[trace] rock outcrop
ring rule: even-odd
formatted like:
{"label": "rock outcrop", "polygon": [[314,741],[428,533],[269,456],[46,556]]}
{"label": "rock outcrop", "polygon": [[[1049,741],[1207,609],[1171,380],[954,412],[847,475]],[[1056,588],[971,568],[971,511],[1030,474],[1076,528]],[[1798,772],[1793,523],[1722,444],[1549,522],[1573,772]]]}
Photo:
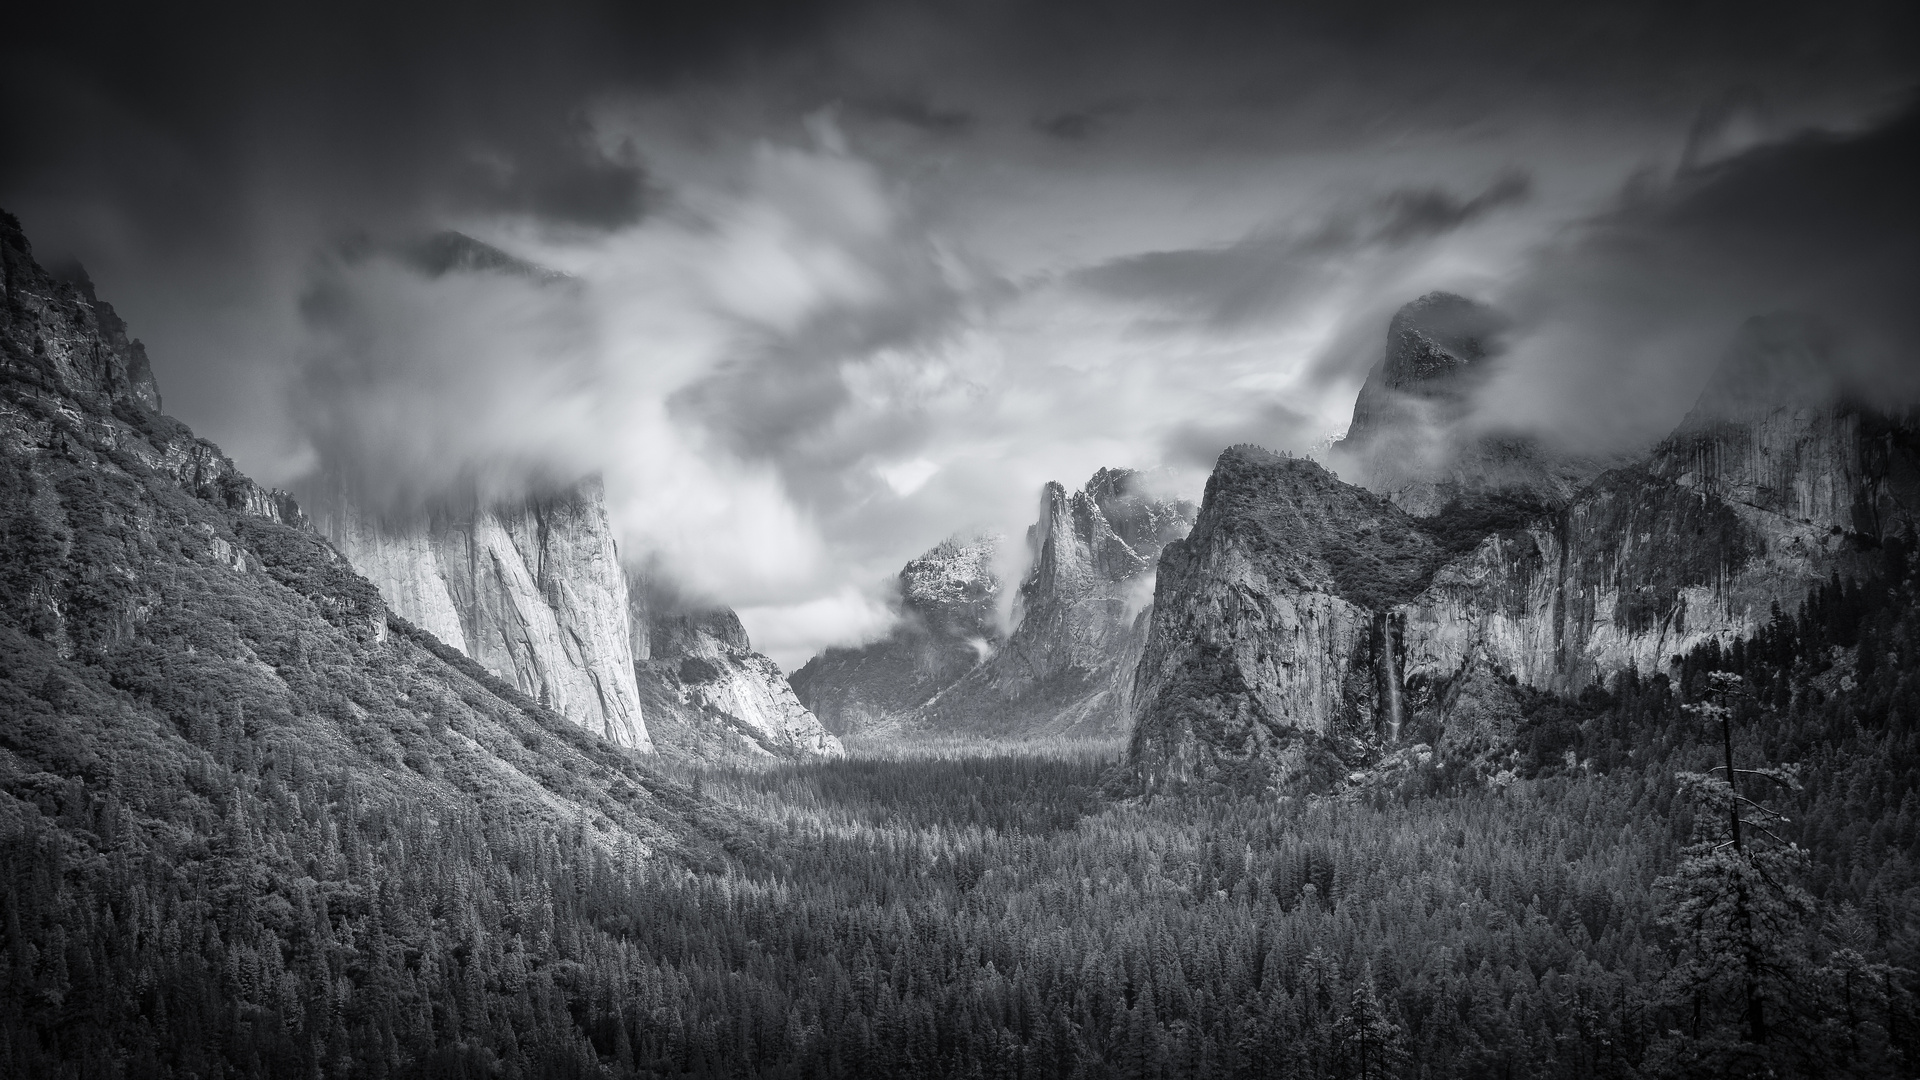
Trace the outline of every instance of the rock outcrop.
{"label": "rock outcrop", "polygon": [[899,733],[907,717],[928,700],[966,675],[1005,642],[997,611],[1001,585],[994,568],[1003,539],[993,533],[950,538],[904,566],[897,579],[899,618],[885,638],[859,646],[830,648],[811,659],[789,678],[800,701],[837,735],[885,737]]}
{"label": "rock outcrop", "polygon": [[1161,548],[1189,531],[1196,511],[1191,503],[1151,493],[1146,476],[1128,469],[1100,469],[1079,492],[1071,494],[1053,482],[1043,488],[1038,519],[1026,536],[1033,563],[1016,597],[1014,630],[997,650],[915,711],[913,726],[934,733],[1010,737],[1047,736],[1108,737],[1126,734],[1132,680],[1146,637],[1145,610]]}
{"label": "rock outcrop", "polygon": [[530,697],[607,739],[641,750],[652,749],[635,680],[629,636],[628,591],[597,480],[586,480],[562,492],[503,505],[441,505],[403,518],[383,518],[362,511],[338,483],[309,499],[318,529],[369,579],[396,612],[470,657]]}
{"label": "rock outcrop", "polygon": [[661,752],[679,759],[712,763],[752,764],[843,753],[841,742],[799,700],[776,663],[754,650],[743,625],[732,609],[690,604],[644,572],[629,571],[630,622],[637,682],[647,711],[649,731]]}
{"label": "rock outcrop", "polygon": [[57,277],[35,262],[16,220],[0,219],[0,254],[4,259],[5,308],[0,313],[0,330],[15,346],[8,350],[6,374],[19,382],[94,408],[98,416],[111,415],[117,406],[158,415],[162,402],[143,343],[128,336],[126,325],[110,305],[99,299],[85,271],[76,266],[71,273]]}
{"label": "rock outcrop", "polygon": [[247,516],[297,526],[305,522],[297,504],[287,493],[262,487],[242,474],[215,444],[195,437],[184,425],[160,412],[161,399],[143,343],[133,338],[110,304],[99,299],[83,269],[59,277],[37,264],[16,219],[0,215],[0,342],[0,376],[9,381],[10,397],[0,405],[8,439],[21,447],[57,448],[68,429],[134,460],[141,469],[166,477],[188,492]]}
{"label": "rock outcrop", "polygon": [[1200,783],[1291,788],[1321,784],[1414,726],[1456,749],[1493,746],[1517,716],[1514,685],[1568,694],[1629,668],[1654,674],[1700,643],[1751,634],[1822,581],[1873,572],[1872,550],[1920,519],[1920,419],[1868,409],[1846,399],[1822,352],[1820,335],[1803,320],[1767,319],[1748,324],[1688,419],[1643,462],[1601,474],[1563,503],[1528,514],[1526,498],[1505,505],[1453,496],[1426,517],[1409,517],[1305,464],[1240,447],[1222,455],[1192,537],[1163,554],[1152,626],[1135,687],[1133,761],[1149,788]]}
{"label": "rock outcrop", "polygon": [[1814,320],[1778,314],[1748,322],[1683,424],[1653,452],[1650,471],[1687,489],[1717,496],[1746,516],[1877,538],[1896,533],[1920,511],[1920,480],[1910,418],[1884,413],[1851,399],[1829,358],[1831,335]]}
{"label": "rock outcrop", "polygon": [[1404,509],[1421,517],[1436,514],[1451,503],[1497,494],[1523,495],[1543,504],[1561,504],[1583,483],[1601,470],[1598,462],[1548,449],[1534,436],[1484,423],[1475,413],[1475,397],[1490,379],[1506,319],[1483,304],[1449,293],[1435,291],[1403,306],[1390,322],[1385,351],[1360,391],[1347,435],[1330,449],[1329,463],[1347,479],[1387,496]]}
{"label": "rock outcrop", "polygon": [[1135,677],[1130,757],[1150,789],[1193,785],[1323,787],[1396,735],[1402,716],[1398,667],[1402,649],[1391,608],[1421,593],[1446,556],[1416,521],[1385,498],[1339,481],[1315,463],[1241,445],[1223,453],[1208,484],[1193,531],[1161,554],[1148,640]]}

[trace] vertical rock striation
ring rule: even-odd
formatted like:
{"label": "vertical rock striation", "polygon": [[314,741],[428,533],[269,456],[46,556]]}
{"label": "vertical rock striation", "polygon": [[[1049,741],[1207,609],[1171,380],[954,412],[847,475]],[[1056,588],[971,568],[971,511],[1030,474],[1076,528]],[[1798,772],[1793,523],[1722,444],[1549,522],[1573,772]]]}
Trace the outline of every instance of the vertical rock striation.
{"label": "vertical rock striation", "polygon": [[1152,590],[1156,561],[1164,545],[1187,534],[1195,513],[1191,503],[1152,494],[1143,475],[1126,469],[1101,469],[1072,496],[1057,482],[1043,487],[1038,518],[1026,536],[1033,564],[1016,597],[1015,628],[999,648],[916,711],[915,726],[940,733],[1006,736],[1062,735],[1099,737],[1125,734],[1130,711],[1131,673],[1144,645],[1146,623],[1142,614]]}
{"label": "vertical rock striation", "polygon": [[1196,523],[1186,539],[1168,544],[1161,556],[1147,643],[1134,678],[1130,757],[1150,789],[1221,785],[1257,789],[1272,786],[1324,787],[1394,734],[1399,639],[1391,608],[1423,590],[1445,555],[1413,518],[1379,495],[1342,483],[1313,462],[1241,445],[1223,453],[1209,482]]}
{"label": "vertical rock striation", "polygon": [[1449,680],[1479,659],[1531,685],[1567,693],[1629,667],[1653,673],[1705,640],[1750,635],[1772,618],[1775,603],[1791,607],[1813,586],[1832,577],[1871,573],[1863,552],[1912,525],[1920,511],[1920,433],[1911,419],[1887,415],[1849,402],[1829,362],[1821,329],[1806,319],[1778,316],[1748,322],[1685,421],[1640,464],[1604,474],[1558,512],[1508,534],[1490,536],[1464,560],[1440,573],[1430,591],[1409,607],[1410,675]]}
{"label": "vertical rock striation", "polygon": [[585,728],[621,744],[643,750],[652,749],[635,680],[629,635],[628,592],[597,480],[586,480],[560,493],[497,506],[442,506],[409,519],[390,521],[362,511],[338,482],[312,501],[320,529],[380,591],[395,612],[468,655],[536,701],[549,706]]}
{"label": "vertical rock striation", "polygon": [[1786,315],[1750,319],[1683,424],[1654,451],[1649,470],[1685,488],[1719,497],[1764,528],[1775,527],[1767,519],[1878,538],[1896,533],[1920,513],[1920,478],[1910,417],[1888,415],[1849,398],[1829,358],[1831,335],[1814,320]]}
{"label": "vertical rock striation", "polygon": [[[1851,403],[1831,371],[1818,328],[1805,320],[1777,317],[1748,323],[1686,421],[1642,462],[1605,472],[1562,501],[1529,514],[1488,512],[1489,501],[1451,496],[1416,519],[1303,463],[1240,447],[1222,455],[1192,537],[1162,555],[1153,621],[1135,686],[1133,762],[1149,788],[1209,782],[1259,788],[1314,786],[1415,729],[1463,753],[1495,746],[1518,718],[1516,684],[1568,694],[1630,668],[1656,673],[1701,642],[1750,634],[1823,580],[1873,573],[1872,550],[1920,519],[1920,421]],[[1385,386],[1424,371],[1455,388],[1471,351],[1417,332],[1389,362]],[[1354,420],[1363,445],[1380,423],[1380,397],[1363,395]],[[1419,504],[1389,482],[1382,487],[1403,505]],[[1450,389],[1431,397],[1460,408]]]}

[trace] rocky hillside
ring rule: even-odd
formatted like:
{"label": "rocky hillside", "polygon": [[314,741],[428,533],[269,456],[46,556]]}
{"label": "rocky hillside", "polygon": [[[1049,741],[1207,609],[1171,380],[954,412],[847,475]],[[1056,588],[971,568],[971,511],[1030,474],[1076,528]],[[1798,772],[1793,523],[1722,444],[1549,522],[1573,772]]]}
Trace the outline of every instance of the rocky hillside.
{"label": "rocky hillside", "polygon": [[1110,737],[1126,733],[1132,676],[1147,634],[1144,612],[1161,548],[1186,534],[1193,521],[1193,504],[1153,494],[1143,474],[1123,469],[1102,469],[1072,495],[1055,482],[1042,489],[1039,517],[1026,536],[1033,563],[1016,597],[1014,631],[991,655],[917,709],[910,722],[917,729],[946,735]]}
{"label": "rocky hillside", "polygon": [[335,481],[308,500],[318,529],[376,586],[391,609],[476,661],[530,697],[603,737],[644,751],[652,746],[641,708],[628,633],[628,593],[598,482],[590,479],[562,492],[503,505],[443,504],[412,515],[385,517],[364,512],[343,484]]}
{"label": "rocky hillside", "polygon": [[833,732],[841,736],[897,735],[905,718],[919,706],[960,679],[1000,646],[1004,637],[996,611],[1001,587],[993,567],[1003,540],[995,534],[950,538],[904,566],[896,583],[900,618],[885,638],[861,646],[832,648],[811,659],[789,678],[798,699]]}
{"label": "rocky hillside", "polygon": [[1570,693],[1620,671],[1658,672],[1700,643],[1752,635],[1831,576],[1870,575],[1873,550],[1920,517],[1920,423],[1851,403],[1839,390],[1817,340],[1804,322],[1765,319],[1746,327],[1687,421],[1644,461],[1599,476],[1561,505],[1529,513],[1530,502],[1451,498],[1434,514],[1418,519],[1307,464],[1240,447],[1222,455],[1192,537],[1164,553],[1145,658],[1136,677],[1132,756],[1147,785],[1317,786],[1391,746],[1416,737],[1465,750],[1493,745],[1515,713],[1515,686]]}
{"label": "rocky hillside", "polygon": [[[581,943],[605,932],[540,898],[554,895],[532,869],[565,865],[577,885],[598,865],[678,875],[720,862],[744,831],[738,821],[648,768],[631,750],[576,726],[388,609],[378,590],[307,524],[291,499],[250,482],[219,450],[164,414],[142,353],[104,302],[38,267],[15,219],[0,213],[0,863],[0,907],[8,913],[4,1055],[6,1075],[319,1075],[367,1047],[398,1072],[430,1071],[429,1061],[491,1060],[532,1076],[570,1071],[551,1062],[597,1061],[590,1042],[564,1019]],[[435,1018],[413,1007],[427,1000],[461,1004]]]}
{"label": "rocky hillside", "polygon": [[656,747],[669,758],[710,763],[753,764],[842,753],[841,743],[799,700],[776,663],[754,650],[738,615],[729,608],[692,604],[644,571],[628,571],[630,624],[636,677]]}
{"label": "rocky hillside", "polygon": [[233,754],[268,772],[347,769],[368,798],[403,798],[424,806],[481,804],[513,808],[526,819],[620,830],[620,843],[676,845],[689,834],[646,793],[656,782],[616,743],[579,730],[388,607],[379,591],[313,529],[290,496],[254,484],[215,446],[158,411],[159,396],[142,349],[90,288],[56,280],[36,263],[16,220],[0,215],[5,295],[0,311],[0,633],[6,640],[0,686],[0,780],[14,796],[8,813],[36,815],[34,789],[116,790],[134,830],[165,829],[182,790],[224,786]]}

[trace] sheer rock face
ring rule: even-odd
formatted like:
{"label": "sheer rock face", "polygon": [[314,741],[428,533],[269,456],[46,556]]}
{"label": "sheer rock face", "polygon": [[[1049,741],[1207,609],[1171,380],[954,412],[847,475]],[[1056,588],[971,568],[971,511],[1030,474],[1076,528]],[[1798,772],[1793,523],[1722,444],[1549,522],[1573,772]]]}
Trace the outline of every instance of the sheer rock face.
{"label": "sheer rock face", "polygon": [[1818,327],[1802,318],[1774,317],[1749,321],[1686,420],[1639,466],[1607,473],[1585,489],[1563,510],[1516,535],[1490,537],[1468,557],[1439,575],[1432,590],[1408,609],[1409,673],[1449,679],[1477,658],[1506,669],[1530,685],[1569,692],[1631,666],[1642,672],[1664,671],[1672,659],[1708,639],[1750,635],[1771,619],[1775,602],[1791,609],[1810,588],[1832,576],[1871,573],[1862,551],[1909,527],[1920,510],[1920,425],[1848,403],[1832,371]]}
{"label": "sheer rock face", "polygon": [[776,663],[754,650],[738,615],[729,608],[690,606],[638,571],[629,571],[630,620],[636,655],[636,676],[648,709],[649,728],[663,752],[703,762],[748,764],[842,753],[842,744],[798,699]]}
{"label": "sheer rock face", "polygon": [[[1751,634],[1828,577],[1872,574],[1871,549],[1920,518],[1920,423],[1849,404],[1839,393],[1809,325],[1773,318],[1749,324],[1689,418],[1642,463],[1601,474],[1564,503],[1519,520],[1475,518],[1460,500],[1423,519],[1360,512],[1358,494],[1307,465],[1240,448],[1222,456],[1193,536],[1163,554],[1152,628],[1136,686],[1134,760],[1150,786],[1209,781],[1261,787],[1310,785],[1367,756],[1366,739],[1392,741],[1409,723],[1454,749],[1494,746],[1517,714],[1512,685],[1569,693],[1630,668],[1653,674],[1703,641]],[[1404,525],[1458,553],[1432,559]]]}
{"label": "sheer rock face", "polygon": [[1444,682],[1479,660],[1539,688],[1570,692],[1631,667],[1643,672],[1665,671],[1671,659],[1705,640],[1751,633],[1770,618],[1773,602],[1792,604],[1836,568],[1851,567],[1855,543],[1824,528],[1800,526],[1761,529],[1731,505],[1635,468],[1605,474],[1558,514],[1520,531],[1489,536],[1471,554],[1445,567],[1425,594],[1404,608],[1408,677]]}
{"label": "sheer rock face", "polygon": [[1133,688],[1134,719],[1130,756],[1150,789],[1218,784],[1232,787],[1325,786],[1374,746],[1394,737],[1401,715],[1398,690],[1399,636],[1389,614],[1394,605],[1421,592],[1445,556],[1415,520],[1384,498],[1337,480],[1316,464],[1245,446],[1228,449],[1219,460],[1190,536],[1167,546],[1160,559],[1150,630]]}
{"label": "sheer rock face", "polygon": [[547,705],[579,725],[622,745],[648,751],[652,746],[642,714],[629,639],[628,593],[597,481],[587,480],[560,494],[497,506],[440,507],[402,522],[384,521],[360,510],[338,484],[314,501],[319,528],[381,592],[394,611],[466,654],[540,704]]}
{"label": "sheer rock face", "polygon": [[1194,518],[1193,504],[1150,494],[1140,473],[1122,469],[1101,469],[1073,495],[1054,482],[1043,488],[1039,516],[1026,538],[1034,562],[1016,598],[1016,627],[1003,645],[917,711],[912,723],[935,732],[1011,736],[1114,736],[1126,732],[1133,670],[1144,646],[1146,623],[1142,616],[1162,547],[1188,533]]}
{"label": "sheer rock face", "polygon": [[992,534],[951,537],[904,566],[897,581],[901,619],[883,639],[860,646],[831,648],[812,658],[789,679],[798,697],[834,734],[881,737],[899,733],[912,711],[967,674],[1005,641],[997,614],[1001,584],[993,568],[1004,539]]}
{"label": "sheer rock face", "polygon": [[1600,471],[1599,463],[1549,450],[1532,436],[1481,427],[1474,418],[1474,398],[1489,378],[1506,320],[1487,306],[1452,294],[1436,291],[1405,305],[1390,322],[1384,356],[1371,372],[1358,397],[1347,436],[1333,447],[1328,460],[1342,473],[1418,516],[1434,515],[1451,501],[1490,492],[1524,492],[1544,502],[1563,503],[1579,485]]}
{"label": "sheer rock face", "polygon": [[1655,451],[1649,468],[1686,489],[1713,494],[1753,516],[1759,528],[1775,528],[1767,519],[1876,537],[1896,534],[1920,512],[1920,475],[1910,419],[1886,415],[1848,399],[1828,357],[1828,334],[1814,321],[1788,315],[1750,319],[1684,423]]}

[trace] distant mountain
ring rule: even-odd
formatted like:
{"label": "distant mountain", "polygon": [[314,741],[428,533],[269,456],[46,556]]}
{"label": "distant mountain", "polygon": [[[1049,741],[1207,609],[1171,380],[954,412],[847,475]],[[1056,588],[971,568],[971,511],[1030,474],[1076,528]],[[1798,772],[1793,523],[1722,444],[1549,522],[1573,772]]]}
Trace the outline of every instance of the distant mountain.
{"label": "distant mountain", "polygon": [[753,650],[745,628],[731,608],[690,603],[663,582],[641,571],[628,571],[629,608],[635,672],[654,742],[662,754],[676,759],[715,763],[752,764],[842,753],[841,742],[799,700],[775,661]]}
{"label": "distant mountain", "polygon": [[1039,518],[1026,535],[1033,564],[1016,597],[1014,631],[988,657],[916,710],[913,725],[939,734],[1096,737],[1125,735],[1129,717],[1128,694],[1145,636],[1144,608],[1151,593],[1155,565],[1163,545],[1184,536],[1193,523],[1193,504],[1152,493],[1146,477],[1130,469],[1101,469],[1072,496],[1057,482],[1043,488]]}
{"label": "distant mountain", "polygon": [[861,646],[831,648],[807,661],[789,680],[800,701],[817,715],[829,730],[841,736],[896,735],[911,712],[965,675],[1003,643],[997,610],[1001,584],[993,568],[1004,539],[991,533],[947,539],[903,567],[896,584],[900,618],[884,639]]}
{"label": "distant mountain", "polygon": [[[1748,324],[1688,419],[1644,461],[1604,473],[1559,504],[1451,496],[1428,516],[1413,517],[1384,497],[1340,482],[1313,464],[1243,447],[1227,451],[1215,469],[1193,534],[1163,554],[1145,655],[1136,677],[1132,761],[1147,786],[1317,787],[1395,745],[1424,740],[1466,753],[1495,746],[1518,715],[1516,686],[1569,693],[1628,669],[1655,674],[1701,643],[1752,635],[1834,575],[1867,577],[1881,564],[1873,551],[1920,519],[1920,417],[1885,413],[1846,398],[1830,370],[1817,329],[1803,320],[1769,319]],[[1427,367],[1457,372],[1463,349]]]}
{"label": "distant mountain", "polygon": [[1051,482],[1042,489],[1038,518],[1025,537],[1031,565],[1014,598],[1011,634],[1000,630],[996,608],[1000,584],[992,572],[999,539],[948,540],[907,565],[900,576],[902,620],[885,640],[857,648],[829,649],[795,673],[792,681],[802,700],[843,733],[875,736],[1102,737],[1124,734],[1129,713],[1127,694],[1146,628],[1140,617],[1150,595],[1155,562],[1164,543],[1185,534],[1193,519],[1193,505],[1154,493],[1146,475],[1123,469],[1101,469],[1077,493]]}

